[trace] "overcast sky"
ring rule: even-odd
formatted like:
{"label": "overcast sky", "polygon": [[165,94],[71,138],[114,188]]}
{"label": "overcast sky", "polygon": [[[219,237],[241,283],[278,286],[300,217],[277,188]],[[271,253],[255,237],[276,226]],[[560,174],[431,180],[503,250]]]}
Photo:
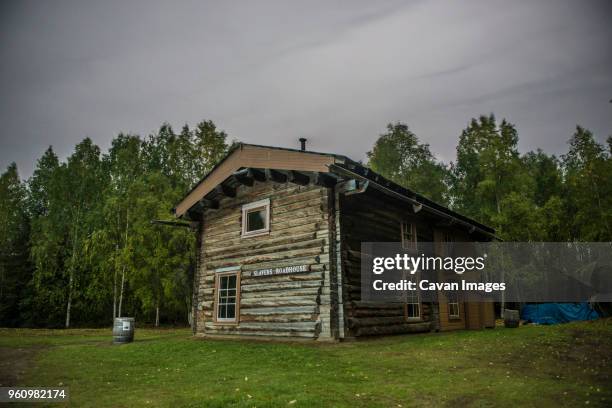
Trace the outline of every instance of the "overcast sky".
{"label": "overcast sky", "polygon": [[310,149],[344,154],[362,160],[388,122],[403,121],[445,162],[453,160],[458,136],[471,117],[492,112],[518,125],[521,152],[540,147],[551,153],[562,154],[577,123],[591,129],[602,143],[612,130],[612,1],[370,1],[221,1],[3,1],[0,5],[0,170],[16,160],[23,178],[30,175],[36,160],[50,144],[63,159],[83,137],[89,136],[105,150],[118,132],[131,132],[146,136],[166,120],[178,130],[184,124],[210,118],[233,139],[252,143],[298,147],[297,137],[308,137]]}

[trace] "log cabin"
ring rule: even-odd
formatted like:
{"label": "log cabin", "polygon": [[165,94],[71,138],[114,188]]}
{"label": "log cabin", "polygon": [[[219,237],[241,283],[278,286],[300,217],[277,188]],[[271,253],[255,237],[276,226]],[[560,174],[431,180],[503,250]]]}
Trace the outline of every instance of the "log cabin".
{"label": "log cabin", "polygon": [[421,302],[417,294],[400,303],[362,302],[360,288],[360,251],[362,242],[406,242],[417,246],[418,242],[471,241],[489,241],[494,239],[494,230],[392,182],[359,163],[341,155],[306,151],[303,142],[301,150],[238,143],[172,210],[176,217],[190,221],[197,234],[196,272],[194,278],[194,334],[202,336],[331,341],[354,339],[365,336],[463,329],[478,329],[494,326],[493,303],[467,301],[456,296],[440,292],[435,302]]}

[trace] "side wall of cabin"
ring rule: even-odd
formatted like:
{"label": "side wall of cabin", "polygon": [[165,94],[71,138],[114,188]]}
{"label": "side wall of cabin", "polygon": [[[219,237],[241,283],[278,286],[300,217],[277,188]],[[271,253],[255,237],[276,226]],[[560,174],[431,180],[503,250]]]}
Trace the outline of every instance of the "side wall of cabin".
{"label": "side wall of cabin", "polygon": [[422,302],[420,319],[408,318],[404,303],[378,303],[365,302],[361,300],[361,276],[360,263],[362,242],[402,242],[402,222],[413,224],[416,232],[417,247],[419,242],[435,242],[434,252],[439,255],[443,253],[442,244],[450,235],[452,241],[468,241],[472,239],[467,232],[452,226],[443,226],[441,222],[427,216],[422,212],[414,213],[411,205],[388,197],[370,189],[360,194],[340,195],[339,232],[341,239],[340,260],[345,326],[344,334],[347,338],[372,335],[419,332],[434,330],[454,330],[470,328],[494,327],[493,303],[473,302],[459,298],[459,314],[451,317],[448,297],[442,290],[436,293],[437,302]]}
{"label": "side wall of cabin", "polygon": [[[280,337],[327,340],[335,337],[337,328],[334,322],[336,308],[330,288],[330,242],[334,232],[329,226],[333,221],[333,195],[330,196],[330,189],[310,184],[303,186],[291,183],[257,182],[252,187],[240,186],[236,189],[236,197],[221,199],[217,210],[205,210],[201,232],[200,263],[198,270],[197,334],[211,336],[235,336]],[[237,268],[240,276],[239,307],[237,323],[215,322],[215,304],[218,300],[215,285],[215,274]],[[242,237],[242,206],[263,199],[270,199],[270,232],[264,235],[248,237]],[[253,271],[263,269],[307,265],[309,270],[305,272],[266,276],[253,276]]]}
{"label": "side wall of cabin", "polygon": [[342,266],[343,298],[345,322],[345,338],[364,336],[430,331],[434,328],[437,320],[436,311],[432,303],[421,303],[421,320],[406,319],[404,303],[382,303],[361,301],[361,242],[401,242],[401,224],[404,219],[417,224],[424,229],[429,229],[428,225],[410,211],[408,205],[402,205],[387,198],[381,194],[368,188],[364,193],[348,195],[340,195],[340,233],[341,241],[340,262]]}
{"label": "side wall of cabin", "polygon": [[[443,291],[438,291],[439,323],[439,330],[442,331],[458,330],[466,328],[466,320],[467,316],[466,311],[468,308],[466,302],[460,301],[458,306],[459,312],[458,316],[451,316],[450,311],[448,295]],[[448,233],[452,234],[453,241],[457,242],[468,241],[468,236],[465,232],[458,230],[440,229],[436,231],[436,242],[439,243],[438,253],[443,253],[442,244],[444,240],[444,234]],[[452,273],[448,273],[446,277],[441,273],[437,276],[439,281],[450,281],[449,277],[453,278]]]}

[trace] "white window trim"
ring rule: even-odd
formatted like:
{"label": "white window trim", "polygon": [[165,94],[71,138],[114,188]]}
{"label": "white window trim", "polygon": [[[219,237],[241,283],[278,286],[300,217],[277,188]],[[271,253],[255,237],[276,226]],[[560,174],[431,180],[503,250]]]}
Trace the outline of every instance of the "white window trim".
{"label": "white window trim", "polygon": [[[421,312],[422,306],[421,308],[421,303],[406,303],[406,309],[407,307],[406,316],[406,321],[413,322],[422,321],[422,316]],[[418,316],[409,316],[408,313],[408,305],[416,305],[417,308],[419,313]]]}
{"label": "white window trim", "polygon": [[[449,318],[457,319],[460,318],[460,307],[458,302],[450,302],[448,303],[449,309]],[[455,314],[451,313],[451,305],[456,305],[457,314]]]}
{"label": "white window trim", "polygon": [[[238,323],[239,316],[240,294],[240,273],[239,269],[234,271],[217,273],[215,279],[215,307],[214,309],[215,317],[214,321],[219,324],[228,323]],[[235,297],[234,310],[235,316],[232,318],[219,318],[219,308],[221,304],[220,282],[222,277],[228,277],[230,276],[236,276],[236,293]]]}
{"label": "white window trim", "polygon": [[[416,289],[416,299],[412,298],[408,300],[408,291],[406,291],[404,296],[405,312],[405,320],[414,322],[415,321],[422,321],[422,307],[420,294],[420,290]],[[411,280],[418,283],[420,275],[419,273],[412,275],[408,271],[404,271],[403,279]],[[408,316],[408,305],[416,305],[418,312],[418,316]]]}
{"label": "white window trim", "polygon": [[[449,317],[454,319],[461,318],[461,314],[459,298],[458,294],[455,294],[451,296],[455,296],[454,297],[452,302],[450,298],[447,298],[448,315]],[[456,306],[457,314],[451,314],[451,304]]]}
{"label": "white window trim", "polygon": [[[268,234],[270,230],[270,200],[269,198],[246,204],[242,206],[242,216],[241,237],[249,237],[261,235]],[[265,224],[265,228],[253,231],[247,231],[247,213],[251,210],[260,207],[264,207],[266,210]]]}

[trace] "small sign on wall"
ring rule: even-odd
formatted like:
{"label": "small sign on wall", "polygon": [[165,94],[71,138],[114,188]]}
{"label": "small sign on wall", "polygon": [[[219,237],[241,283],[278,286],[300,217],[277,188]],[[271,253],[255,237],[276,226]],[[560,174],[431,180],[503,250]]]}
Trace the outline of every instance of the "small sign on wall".
{"label": "small sign on wall", "polygon": [[290,274],[296,273],[307,272],[310,270],[310,265],[299,265],[295,266],[291,266],[274,268],[262,269],[252,271],[251,276],[257,277],[262,276],[270,276]]}

